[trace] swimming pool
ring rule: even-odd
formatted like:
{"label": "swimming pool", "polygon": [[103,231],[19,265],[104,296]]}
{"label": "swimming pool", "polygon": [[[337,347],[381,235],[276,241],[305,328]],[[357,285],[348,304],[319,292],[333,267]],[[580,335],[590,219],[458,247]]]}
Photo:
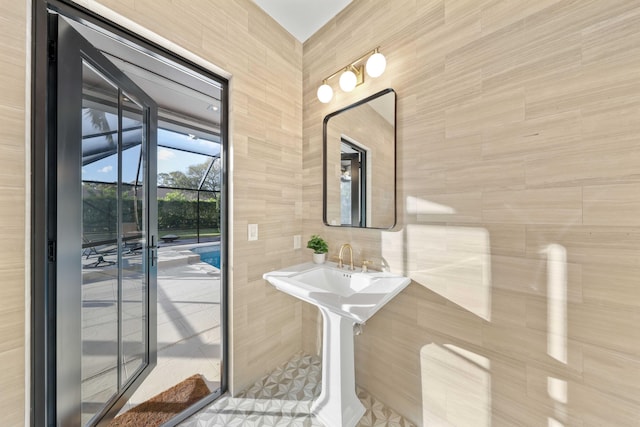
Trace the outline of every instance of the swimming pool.
{"label": "swimming pool", "polygon": [[215,245],[213,246],[209,246],[199,247],[191,249],[192,252],[199,254],[202,261],[211,265],[217,268],[220,268],[220,245]]}

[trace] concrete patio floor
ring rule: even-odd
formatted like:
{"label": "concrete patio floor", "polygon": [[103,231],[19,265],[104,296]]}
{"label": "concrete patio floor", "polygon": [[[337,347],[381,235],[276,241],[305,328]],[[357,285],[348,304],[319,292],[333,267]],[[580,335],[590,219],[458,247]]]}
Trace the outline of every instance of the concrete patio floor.
{"label": "concrete patio floor", "polygon": [[[197,245],[174,245],[161,248],[158,254],[157,305],[157,330],[158,356],[157,365],[122,409],[126,411],[194,374],[201,374],[212,392],[220,386],[221,341],[221,307],[220,270],[200,261],[200,256],[188,250],[194,247],[211,246],[213,242]],[[114,363],[117,345],[115,298],[117,294],[114,266],[108,261],[115,261],[115,254],[105,254],[103,266],[83,268],[83,381],[82,385],[83,407],[83,422],[88,421],[100,406],[114,391],[117,380],[117,370]],[[125,363],[123,377],[129,377],[140,365],[140,358],[135,356],[140,353],[141,329],[141,295],[137,278],[132,274],[129,281],[123,282],[122,300],[124,348],[130,348],[130,357],[125,351]],[[134,273],[140,261],[140,255],[133,254],[122,258]],[[96,256],[83,260],[83,265],[88,266],[96,261]]]}

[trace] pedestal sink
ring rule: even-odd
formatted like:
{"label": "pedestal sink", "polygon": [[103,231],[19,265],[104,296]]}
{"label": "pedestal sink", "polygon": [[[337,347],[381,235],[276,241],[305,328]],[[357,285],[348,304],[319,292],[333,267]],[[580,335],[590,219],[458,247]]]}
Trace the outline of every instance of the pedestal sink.
{"label": "pedestal sink", "polygon": [[306,263],[263,274],[264,279],[281,291],[317,306],[321,311],[323,318],[322,388],[319,398],[313,403],[312,410],[316,417],[328,427],[355,427],[365,411],[355,392],[354,344],[354,325],[364,323],[383,306],[405,288],[410,282],[409,278],[386,272],[353,272],[346,269],[338,269],[335,263],[318,264]]}

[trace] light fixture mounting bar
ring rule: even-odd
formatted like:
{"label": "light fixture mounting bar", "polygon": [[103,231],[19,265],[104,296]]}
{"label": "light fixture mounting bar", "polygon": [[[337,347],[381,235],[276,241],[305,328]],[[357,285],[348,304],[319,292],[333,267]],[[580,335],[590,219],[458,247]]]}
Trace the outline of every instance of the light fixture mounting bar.
{"label": "light fixture mounting bar", "polygon": [[[340,74],[339,86],[345,92],[350,92],[356,87],[364,83],[365,79],[365,69],[368,76],[372,78],[376,78],[382,75],[386,67],[386,60],[383,54],[379,52],[379,46],[362,55],[344,67],[323,79],[317,91],[317,97],[319,101],[326,104],[331,101],[333,94],[333,90],[328,81]],[[366,65],[363,63],[366,58]]]}
{"label": "light fixture mounting bar", "polygon": [[[364,76],[363,70],[363,66],[355,67],[356,63],[357,64],[366,58],[378,52],[379,46],[362,55],[350,63],[346,66],[341,68],[327,77],[323,79],[323,83],[333,78],[340,73],[351,69],[358,77],[360,72]],[[359,71],[359,72],[354,71],[354,69]],[[357,78],[360,82],[360,77]],[[361,78],[364,79],[364,77]]]}

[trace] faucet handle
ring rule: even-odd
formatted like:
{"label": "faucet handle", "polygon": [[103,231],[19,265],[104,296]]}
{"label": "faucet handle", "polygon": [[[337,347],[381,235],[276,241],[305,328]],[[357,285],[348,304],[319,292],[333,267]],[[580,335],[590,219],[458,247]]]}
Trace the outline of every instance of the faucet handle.
{"label": "faucet handle", "polygon": [[373,263],[369,260],[363,260],[362,263],[362,272],[364,273],[368,272],[368,266]]}

